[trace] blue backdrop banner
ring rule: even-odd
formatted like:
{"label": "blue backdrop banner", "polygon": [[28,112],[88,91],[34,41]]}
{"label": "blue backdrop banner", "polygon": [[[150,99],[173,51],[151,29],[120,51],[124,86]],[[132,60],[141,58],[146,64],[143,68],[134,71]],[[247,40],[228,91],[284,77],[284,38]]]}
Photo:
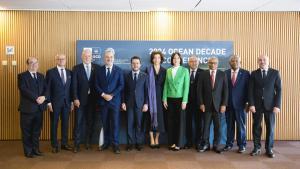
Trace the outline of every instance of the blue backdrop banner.
{"label": "blue backdrop banner", "polygon": [[165,61],[163,65],[165,67],[170,67],[170,55],[176,51],[180,52],[183,58],[183,63],[186,65],[188,61],[188,57],[193,54],[198,56],[200,61],[200,68],[207,69],[207,62],[208,58],[214,56],[219,58],[219,69],[223,70],[228,68],[228,60],[230,56],[233,52],[233,41],[111,41],[89,40],[78,40],[76,44],[76,59],[77,63],[81,63],[81,54],[83,49],[88,48],[92,51],[93,57],[93,61],[101,65],[104,63],[102,59],[103,53],[106,48],[113,48],[115,51],[115,64],[119,65],[122,69],[130,69],[130,58],[133,56],[137,56],[141,57],[143,67],[147,66],[150,62],[150,56],[151,52],[157,50],[161,51],[165,56]]}
{"label": "blue backdrop banner", "polygon": [[[125,70],[130,70],[130,58],[133,56],[137,56],[141,57],[142,65],[142,71],[150,64],[150,56],[151,52],[157,50],[161,51],[165,56],[165,62],[163,63],[163,67],[171,67],[170,58],[172,53],[177,52],[181,53],[183,59],[183,63],[186,67],[188,62],[188,57],[191,55],[196,55],[199,59],[200,62],[199,67],[203,69],[207,69],[207,62],[209,57],[216,56],[219,60],[219,69],[224,70],[229,68],[228,62],[229,58],[233,53],[233,41],[114,41],[92,40],[77,40],[76,45],[76,63],[78,64],[82,62],[81,58],[81,54],[83,50],[87,48],[92,51],[93,62],[103,66],[103,61],[102,57],[106,48],[113,48],[115,51],[115,64],[119,66]],[[120,143],[125,144],[127,143],[126,138],[126,120],[125,113],[121,113]],[[226,126],[225,115],[222,115],[221,121],[222,131],[221,144],[226,144]],[[161,143],[166,143],[166,137],[163,133]],[[211,134],[210,141],[212,141],[213,131],[211,127]],[[97,138],[95,138],[95,142],[97,142]]]}

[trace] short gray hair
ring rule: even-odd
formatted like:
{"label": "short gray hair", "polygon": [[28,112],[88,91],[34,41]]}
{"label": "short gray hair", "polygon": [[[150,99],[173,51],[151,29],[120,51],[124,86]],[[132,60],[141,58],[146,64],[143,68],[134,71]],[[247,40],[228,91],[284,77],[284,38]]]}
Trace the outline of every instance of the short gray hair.
{"label": "short gray hair", "polygon": [[104,55],[107,53],[112,53],[113,57],[115,54],[115,50],[112,48],[108,48],[104,51]]}
{"label": "short gray hair", "polygon": [[240,60],[241,62],[241,59],[239,55],[233,54],[235,55],[231,55],[230,59],[229,57],[229,63],[232,59],[237,58],[239,62]]}

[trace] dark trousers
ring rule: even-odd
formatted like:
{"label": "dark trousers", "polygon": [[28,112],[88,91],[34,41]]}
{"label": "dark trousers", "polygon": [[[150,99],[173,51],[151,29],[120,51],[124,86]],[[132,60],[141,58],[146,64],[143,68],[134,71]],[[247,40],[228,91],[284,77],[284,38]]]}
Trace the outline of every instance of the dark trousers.
{"label": "dark trousers", "polygon": [[192,145],[193,143],[197,145],[200,144],[201,141],[203,136],[204,124],[204,113],[199,111],[199,105],[198,107],[195,103],[189,102],[187,106],[186,117],[186,141],[188,145]]}
{"label": "dark trousers", "polygon": [[59,117],[61,120],[61,145],[66,145],[68,141],[68,134],[69,116],[70,106],[64,103],[59,107],[56,107],[56,105],[52,105],[53,109],[53,112],[50,112],[50,117],[51,133],[50,138],[51,136],[51,143],[52,147],[58,147],[57,132]]}
{"label": "dark trousers", "polygon": [[246,112],[243,110],[245,109],[237,110],[232,107],[227,111],[225,115],[226,115],[227,133],[227,138],[226,145],[227,145],[232,147],[234,142],[235,130],[236,127],[236,138],[238,147],[246,147]]}
{"label": "dark trousers", "polygon": [[32,153],[34,151],[40,150],[39,149],[39,139],[41,132],[43,120],[43,112],[41,111],[36,111],[38,112],[33,112],[29,113],[25,112],[21,112],[20,122],[22,134],[22,139],[24,151],[25,155]]}
{"label": "dark trousers", "polygon": [[221,137],[220,119],[221,117],[220,113],[216,111],[213,107],[212,105],[211,111],[206,111],[204,114],[205,118],[203,142],[204,145],[210,145],[209,141],[210,131],[211,122],[213,122],[214,128],[214,135],[213,146],[216,147],[219,145]]}
{"label": "dark trousers", "polygon": [[142,124],[143,116],[142,108],[135,106],[130,106],[132,107],[127,107],[127,140],[129,145],[136,144],[140,145],[143,144],[144,133],[142,128]]}
{"label": "dark trousers", "polygon": [[168,107],[167,110],[168,136],[168,143],[170,146],[174,144],[178,146],[180,138],[179,139],[180,133],[180,115],[182,108],[181,109],[182,102],[182,98],[167,98]]}
{"label": "dark trousers", "polygon": [[109,145],[112,143],[114,147],[119,145],[119,137],[120,119],[120,110],[119,106],[113,106],[109,104],[104,105],[100,106],[101,117],[104,130],[104,144]]}
{"label": "dark trousers", "polygon": [[258,110],[254,113],[253,114],[253,137],[254,147],[257,148],[261,148],[261,140],[262,126],[261,128],[262,117],[264,116],[265,123],[266,127],[266,137],[265,148],[266,150],[270,150],[273,148],[274,140],[274,135],[275,117],[275,113],[272,111],[267,111],[264,109],[260,110]]}
{"label": "dark trousers", "polygon": [[77,146],[80,144],[82,138],[83,132],[84,129],[85,136],[85,140],[84,138],[85,144],[90,144],[91,139],[92,137],[94,122],[95,110],[95,106],[94,102],[90,102],[86,105],[80,105],[78,109],[77,107],[75,110],[75,118],[74,137],[74,145]]}

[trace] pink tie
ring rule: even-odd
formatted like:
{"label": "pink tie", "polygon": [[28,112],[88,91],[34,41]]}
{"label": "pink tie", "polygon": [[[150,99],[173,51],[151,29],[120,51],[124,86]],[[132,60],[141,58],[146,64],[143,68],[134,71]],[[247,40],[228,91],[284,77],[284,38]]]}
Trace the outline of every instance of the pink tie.
{"label": "pink tie", "polygon": [[236,72],[234,71],[233,70],[232,75],[231,81],[233,86],[235,85],[236,81]]}
{"label": "pink tie", "polygon": [[212,71],[211,74],[210,79],[211,77],[211,84],[212,88],[214,88],[215,78],[214,80],[215,72],[216,71]]}

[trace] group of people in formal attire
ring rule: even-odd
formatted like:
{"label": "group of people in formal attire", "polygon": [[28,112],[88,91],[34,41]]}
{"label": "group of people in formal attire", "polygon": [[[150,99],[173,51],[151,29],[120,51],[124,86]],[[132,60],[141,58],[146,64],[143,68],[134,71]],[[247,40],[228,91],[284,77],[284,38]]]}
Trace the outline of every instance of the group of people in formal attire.
{"label": "group of people in formal attire", "polygon": [[[127,152],[135,149],[139,151],[143,149],[145,133],[149,133],[149,147],[154,148],[160,148],[160,134],[167,132],[169,150],[178,151],[182,149],[195,147],[198,152],[204,152],[210,149],[210,129],[213,122],[213,135],[212,148],[215,152],[220,153],[233,149],[235,134],[239,153],[244,153],[246,149],[246,112],[252,112],[253,120],[253,136],[254,148],[250,155],[254,156],[261,154],[261,149],[262,117],[264,116],[266,128],[266,139],[265,143],[266,155],[271,158],[275,156],[273,151],[274,137],[275,114],[279,113],[281,105],[281,79],[278,71],[269,67],[269,56],[261,55],[257,59],[259,68],[251,73],[241,67],[241,58],[237,55],[232,55],[229,60],[230,69],[224,71],[218,70],[218,58],[212,57],[208,59],[208,70],[200,70],[198,57],[194,55],[190,56],[188,62],[189,68],[182,67],[183,61],[181,54],[176,52],[171,55],[171,67],[166,69],[160,65],[164,62],[164,55],[159,51],[152,51],[150,58],[151,65],[147,67],[145,71],[141,70],[141,60],[139,56],[132,56],[131,61],[131,71],[125,73],[121,68],[114,64],[115,51],[111,47],[104,51],[103,59],[105,65],[101,66],[92,62],[92,52],[88,49],[84,49],[82,53],[82,63],[74,66],[72,71],[66,68],[66,55],[60,53],[56,57],[57,66],[47,71],[46,76],[38,72],[39,64],[37,57],[31,57],[27,59],[28,70],[18,75],[18,87],[20,91],[20,103],[19,107],[24,153],[26,157],[30,158],[43,155],[39,148],[39,139],[41,132],[43,120],[43,113],[48,107],[51,123],[51,145],[53,153],[57,153],[61,150],[68,150],[76,153],[80,151],[80,144],[84,142],[86,150],[91,148],[92,138],[99,138],[102,131],[104,136],[104,144],[99,144],[98,151],[103,151],[112,147],[114,153],[120,154],[119,142],[120,120],[120,110],[126,111],[127,129]],[[72,147],[68,144],[69,116],[72,111],[75,111],[74,136],[74,143]],[[221,120],[222,116],[226,116],[227,132],[227,138],[225,147],[221,148],[220,144],[221,136]],[[59,118],[61,122],[61,139],[60,144],[57,138],[57,133]]]}

